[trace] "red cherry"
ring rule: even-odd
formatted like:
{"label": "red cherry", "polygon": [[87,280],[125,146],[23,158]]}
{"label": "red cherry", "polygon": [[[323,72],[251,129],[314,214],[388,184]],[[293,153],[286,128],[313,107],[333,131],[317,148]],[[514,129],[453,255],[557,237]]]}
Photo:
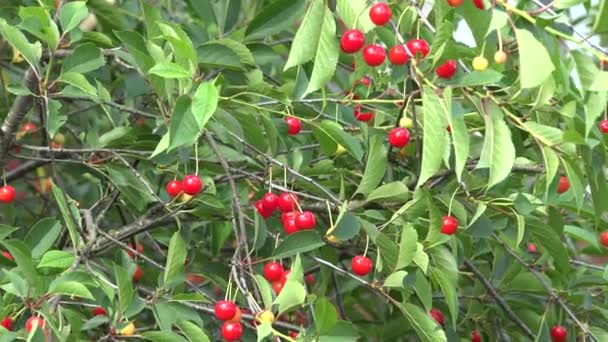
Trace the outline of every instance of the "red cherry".
{"label": "red cherry", "polygon": [[392,129],[389,135],[389,142],[393,147],[398,148],[402,148],[408,145],[410,139],[410,135],[408,130],[404,128],[400,127],[395,127],[397,128]]}
{"label": "red cherry", "polygon": [[409,58],[409,56],[406,51],[404,46],[402,45],[397,45],[390,49],[388,58],[390,62],[394,65],[401,65],[406,64]]}
{"label": "red cherry", "polygon": [[43,317],[39,317],[31,316],[26,322],[26,331],[29,333],[34,329],[37,327],[40,328],[44,328],[45,326],[45,321]]}
{"label": "red cherry", "polygon": [[452,7],[457,7],[461,5],[463,1],[464,0],[447,0],[448,4]]}
{"label": "red cherry", "polygon": [[608,231],[603,231],[605,232],[600,233],[600,242],[604,247],[608,247]]}
{"label": "red cherry", "polygon": [[181,193],[182,189],[182,182],[178,180],[172,180],[168,182],[166,186],[166,190],[167,194],[171,197],[175,197]]}
{"label": "red cherry", "polygon": [[559,182],[557,190],[558,195],[559,194],[561,194],[569,190],[570,186],[570,184],[568,178],[565,176],[560,176]]}
{"label": "red cherry", "polygon": [[9,252],[5,251],[1,251],[3,252],[0,252],[5,258],[10,260],[14,260],[12,256]]}
{"label": "red cherry", "polygon": [[445,321],[444,322],[444,317],[443,313],[439,310],[435,308],[431,308],[431,309],[429,312],[430,315],[438,324],[443,325]]}
{"label": "red cherry", "polygon": [[[371,85],[371,80],[369,77],[365,76],[362,77],[362,78],[356,81],[355,80],[355,84],[361,84],[368,87]],[[356,94],[354,94],[353,99],[357,99],[360,97]]]}
{"label": "red cherry", "polygon": [[363,51],[363,58],[366,63],[370,66],[377,66],[381,65],[384,61],[386,56],[385,51],[383,47],[377,44],[373,44],[365,47]]}
{"label": "red cherry", "polygon": [[5,328],[9,331],[13,331],[13,327],[12,324],[13,322],[11,318],[9,317],[4,317],[0,323],[0,327],[1,326]]}
{"label": "red cherry", "polygon": [[296,215],[296,224],[300,229],[307,230],[313,229],[316,225],[316,220],[315,216],[312,212],[308,211],[304,211],[299,213]]}
{"label": "red cherry", "polygon": [[229,301],[221,300],[223,301],[218,301],[215,306],[214,310],[216,318],[223,321],[229,320],[235,316],[237,309],[236,305],[233,302]]}
{"label": "red cherry", "polygon": [[14,201],[15,197],[15,188],[9,185],[5,185],[5,186],[0,187],[0,203],[10,203]]}
{"label": "red cherry", "polygon": [[291,271],[289,270],[285,270],[281,275],[280,279],[279,281],[284,285],[288,279],[291,273]]}
{"label": "red cherry", "polygon": [[300,231],[300,228],[298,227],[296,222],[294,218],[283,223],[283,228],[287,235],[290,235],[299,231]]}
{"label": "red cherry", "polygon": [[227,341],[238,341],[241,337],[243,333],[242,325],[240,323],[236,322],[224,322],[224,323],[221,330],[222,337]]}
{"label": "red cherry", "polygon": [[442,233],[447,235],[451,235],[455,234],[458,228],[458,220],[455,218],[451,216],[444,216],[443,219],[443,225],[441,231]]}
{"label": "red cherry", "polygon": [[[138,253],[141,254],[143,253],[143,245],[139,243],[136,243],[136,247],[135,248]],[[135,252],[134,254],[131,250],[127,249],[126,251],[132,260],[133,259],[135,258]],[[127,246],[132,249],[133,249],[133,246],[130,242]]]}
{"label": "red cherry", "polygon": [[136,267],[134,273],[132,277],[132,281],[135,282],[137,282],[142,278],[143,274],[143,273],[139,265],[136,265]]}
{"label": "red cherry", "polygon": [[294,339],[297,339],[299,333],[296,331],[289,331],[288,334],[288,336]]}
{"label": "red cherry", "polygon": [[31,122],[26,122],[28,123],[24,123],[21,128],[21,131],[25,133],[30,133],[34,132],[38,129],[36,125],[37,124],[35,124]]}
{"label": "red cherry", "polygon": [[452,132],[451,127],[451,125],[449,125],[446,127],[446,131],[449,133],[451,133]]}
{"label": "red cherry", "polygon": [[285,284],[280,281],[275,281],[271,283],[272,288],[276,295],[280,294],[281,291]]}
{"label": "red cherry", "polygon": [[343,52],[350,54],[354,53],[360,50],[363,46],[365,42],[365,38],[363,33],[359,30],[356,29],[346,30],[342,36],[341,41],[341,48]]}
{"label": "red cherry", "polygon": [[305,276],[305,280],[307,284],[312,285],[314,282],[314,278],[313,274],[309,274]]}
{"label": "red cherry", "polygon": [[107,312],[106,311],[103,307],[99,306],[98,306],[92,309],[92,315],[95,316],[107,316]]}
{"label": "red cherry", "polygon": [[284,270],[283,266],[280,263],[276,262],[268,262],[264,267],[263,273],[265,278],[270,282],[272,282],[280,280],[282,273],[283,275]]}
{"label": "red cherry", "polygon": [[455,75],[457,68],[457,64],[455,60],[448,60],[443,64],[437,67],[436,69],[436,73],[438,77],[445,79],[450,79]]}
{"label": "red cherry", "polygon": [[390,21],[392,14],[390,7],[385,3],[375,3],[370,9],[369,14],[371,21],[375,24],[379,26],[385,25],[386,23]]}
{"label": "red cherry", "polygon": [[471,332],[471,342],[482,342],[482,338],[480,332],[476,330],[475,330]]}
{"label": "red cherry", "polygon": [[563,326],[559,325],[556,325],[551,328],[550,332],[551,336],[553,342],[565,342],[567,339],[567,335],[568,335],[567,331]]}
{"label": "red cherry", "polygon": [[604,134],[608,134],[608,119],[604,119],[606,120],[602,120],[599,124],[600,131]]}
{"label": "red cherry", "polygon": [[289,116],[284,119],[284,120],[287,124],[288,128],[288,134],[291,135],[296,135],[300,133],[302,126],[301,120],[295,117],[291,116]]}
{"label": "red cherry", "polygon": [[353,111],[353,114],[356,120],[363,122],[368,122],[372,120],[374,116],[374,112],[373,111],[363,112],[359,111],[362,109],[361,105],[356,105]]}
{"label": "red cherry", "polygon": [[279,197],[275,194],[271,192],[267,192],[262,198],[262,203],[265,209],[272,212],[278,208],[279,204]]}
{"label": "red cherry", "polygon": [[262,201],[263,200],[259,200],[255,202],[254,206],[259,214],[265,219],[270,217],[271,215],[272,217],[273,212],[267,209],[264,205]]}
{"label": "red cherry", "polygon": [[485,8],[483,1],[484,0],[473,0],[474,5],[479,9],[484,10]]}
{"label": "red cherry", "polygon": [[279,203],[278,201],[279,209],[283,212],[289,212],[293,211],[297,209],[298,198],[296,194],[284,192],[280,195],[279,196]]}
{"label": "red cherry", "polygon": [[406,45],[409,51],[413,56],[414,57],[419,57],[421,54],[422,58],[425,58],[429,54],[430,48],[426,40],[422,39],[414,39],[416,40],[411,40],[406,43]]}
{"label": "red cherry", "polygon": [[364,276],[368,274],[372,269],[373,267],[373,263],[371,259],[361,255],[359,255],[354,257],[351,261],[351,266],[353,273],[354,273],[360,276]]}
{"label": "red cherry", "polygon": [[183,188],[183,192],[187,194],[192,196],[197,194],[201,191],[203,187],[203,183],[199,176],[195,175],[189,175],[184,178],[182,186]]}
{"label": "red cherry", "polygon": [[527,251],[530,253],[535,253],[537,252],[537,248],[535,244],[533,243],[528,243],[527,247]]}

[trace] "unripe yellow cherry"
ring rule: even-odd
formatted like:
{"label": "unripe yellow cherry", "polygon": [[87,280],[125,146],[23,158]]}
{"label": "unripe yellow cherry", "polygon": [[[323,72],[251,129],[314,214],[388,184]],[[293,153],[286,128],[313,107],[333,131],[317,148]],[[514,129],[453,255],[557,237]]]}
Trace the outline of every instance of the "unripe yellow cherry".
{"label": "unripe yellow cherry", "polygon": [[332,234],[326,236],[326,240],[332,244],[337,244],[339,242],[336,236]]}
{"label": "unripe yellow cherry", "polygon": [[411,118],[407,117],[402,117],[399,122],[400,127],[409,129],[413,127],[413,121]]}
{"label": "unripe yellow cherry", "polygon": [[494,59],[497,64],[502,64],[506,62],[508,58],[508,56],[506,52],[502,50],[500,50],[496,52],[494,56]]}
{"label": "unripe yellow cherry", "polygon": [[487,69],[488,65],[489,64],[487,59],[485,57],[479,56],[477,57],[475,57],[472,64],[474,69],[480,71]]}
{"label": "unripe yellow cherry", "polygon": [[335,154],[337,155],[341,155],[345,153],[347,150],[342,145],[338,144]]}
{"label": "unripe yellow cherry", "polygon": [[135,334],[136,328],[133,322],[130,323],[122,329],[120,331],[120,335],[129,336],[131,336]]}
{"label": "unripe yellow cherry", "polygon": [[275,316],[271,311],[267,310],[263,310],[257,317],[257,321],[261,323],[273,323],[275,319]]}

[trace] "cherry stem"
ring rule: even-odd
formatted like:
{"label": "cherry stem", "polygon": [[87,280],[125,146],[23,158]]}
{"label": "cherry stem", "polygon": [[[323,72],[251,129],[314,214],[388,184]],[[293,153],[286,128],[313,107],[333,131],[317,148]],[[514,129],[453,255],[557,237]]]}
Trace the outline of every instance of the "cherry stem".
{"label": "cherry stem", "polygon": [[502,51],[503,49],[503,44],[502,35],[499,28],[498,30],[497,28],[497,34],[499,49],[499,51]]}
{"label": "cherry stem", "polygon": [[330,229],[332,229],[333,231],[334,225],[332,215],[331,209],[329,201],[325,200],[327,201],[325,201],[328,213],[328,215],[330,223]]}
{"label": "cherry stem", "polygon": [[270,164],[269,171],[269,184],[268,191],[269,193],[272,192],[272,178],[273,174],[272,170],[272,166]]}
{"label": "cherry stem", "polygon": [[363,254],[363,258],[364,256],[365,258],[368,251],[370,239],[369,240],[369,235],[366,235],[366,244],[365,249]]}
{"label": "cherry stem", "polygon": [[295,203],[299,212],[302,212],[302,210],[300,206],[298,201],[292,196],[294,195],[290,193],[289,195],[291,200],[292,200],[294,204]]}
{"label": "cherry stem", "polygon": [[460,184],[458,184],[458,185],[451,197],[448,208],[448,216],[451,216],[451,210],[453,201],[456,194],[460,188]]}
{"label": "cherry stem", "polygon": [[229,276],[227,287],[225,295],[224,300],[227,300],[231,291],[232,285],[232,276]]}
{"label": "cherry stem", "polygon": [[401,14],[398,19],[395,29],[395,43],[397,44],[399,40],[398,37],[400,36],[399,29],[401,23],[406,13],[408,13],[411,8],[412,10],[412,6],[408,6]]}
{"label": "cherry stem", "polygon": [[360,17],[367,9],[367,7],[364,7],[357,15],[355,18],[355,20],[353,24],[353,29],[356,29],[357,27],[358,21]]}
{"label": "cherry stem", "polygon": [[287,165],[284,165],[284,187],[287,188]]}
{"label": "cherry stem", "polygon": [[198,175],[199,164],[198,153],[198,139],[194,147],[195,155],[195,174]]}

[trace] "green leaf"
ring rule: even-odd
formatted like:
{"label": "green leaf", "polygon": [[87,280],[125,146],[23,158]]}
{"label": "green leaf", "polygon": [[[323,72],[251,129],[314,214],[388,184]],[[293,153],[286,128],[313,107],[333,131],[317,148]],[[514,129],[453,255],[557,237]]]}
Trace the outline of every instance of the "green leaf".
{"label": "green leaf", "polygon": [[355,21],[357,24],[356,28],[360,30],[364,33],[366,33],[374,29],[375,25],[367,14],[368,5],[366,0],[338,0],[336,4],[336,9],[340,18],[348,29],[355,28]]}
{"label": "green leaf", "polygon": [[18,228],[2,224],[0,224],[0,240],[3,240],[10,235],[15,231],[19,229]]}
{"label": "green leaf", "polygon": [[33,69],[38,70],[38,64],[41,58],[42,50],[41,44],[37,42],[33,44],[29,43],[26,37],[21,31],[7,23],[4,19],[0,18],[0,33],[10,45],[20,52],[23,57]]}
{"label": "green leaf", "polygon": [[546,181],[546,191],[548,192],[552,182],[556,175],[558,171],[559,167],[559,159],[556,153],[549,147],[543,146],[542,148],[543,160],[545,165]]}
{"label": "green leaf", "polygon": [[488,182],[488,188],[489,188],[499,183],[510,175],[515,159],[515,150],[511,136],[511,132],[504,120],[502,110],[497,106],[490,102],[486,102],[484,108],[485,112],[484,117],[486,125],[485,137],[480,157],[477,168],[489,168],[490,176]]}
{"label": "green leaf", "polygon": [[251,52],[246,46],[236,41],[228,39],[221,39],[207,42],[197,48],[199,59],[199,63],[211,67],[222,67],[237,70],[246,70],[255,65],[255,61]]}
{"label": "green leaf", "polygon": [[[297,254],[290,271],[290,274],[283,288],[280,293],[274,301],[273,304],[278,305],[278,316],[285,312],[304,303],[306,296],[306,290],[303,284],[303,270],[299,254]],[[298,233],[290,235],[295,237]]]}
{"label": "green leaf", "polygon": [[[283,30],[288,28],[301,14],[305,8],[306,2],[302,1],[284,0],[277,0],[264,7],[248,25],[245,34],[248,39],[255,39],[264,38],[279,33]],[[280,16],[276,14],[280,12]]]}
{"label": "green leaf", "polygon": [[344,212],[340,217],[338,222],[336,223],[335,228],[332,232],[331,235],[335,236],[339,241],[343,241],[348,240],[356,236],[359,232],[361,226],[355,215],[349,212]]}
{"label": "green leaf", "polygon": [[[382,194],[385,190],[379,190],[383,187],[374,190],[382,180],[386,171],[388,161],[386,149],[384,145],[384,137],[380,134],[372,134],[370,137],[369,148],[365,170],[361,181],[355,193],[360,193],[368,196],[368,201],[375,199],[381,198]],[[376,197],[371,197],[374,192]]]}
{"label": "green leaf", "polygon": [[170,130],[169,134],[170,138],[169,151],[173,150],[178,147],[185,145],[190,145],[194,144],[201,132],[198,128],[197,120],[192,110],[190,98],[186,95],[185,95],[178,98],[171,117]]}
{"label": "green leaf", "polygon": [[76,281],[65,281],[59,278],[53,281],[49,287],[49,293],[56,294],[60,294],[70,296],[74,296],[82,298],[89,299],[93,300],[94,298],[90,291],[88,290],[86,286]]}
{"label": "green leaf", "polygon": [[19,15],[22,21],[19,25],[20,28],[30,33],[45,42],[49,46],[52,51],[55,51],[59,42],[59,32],[56,24],[50,17],[47,11],[40,7],[21,7],[19,11]]}
{"label": "green leaf", "polygon": [[31,250],[32,258],[37,259],[50,249],[59,236],[62,230],[62,227],[59,221],[53,218],[44,218],[37,222],[30,230],[25,238],[25,242]]}
{"label": "green leaf", "polygon": [[397,261],[395,268],[397,270],[401,269],[409,265],[413,261],[417,251],[418,237],[417,231],[413,227],[411,224],[407,224],[403,229],[401,234],[401,238],[399,246],[399,253]]}
{"label": "green leaf", "polygon": [[272,325],[271,323],[263,323],[259,325],[258,325],[256,330],[257,336],[257,342],[263,342],[268,340],[268,338],[267,337],[273,334],[273,330]]}
{"label": "green leaf", "polygon": [[605,108],[608,101],[608,92],[589,92],[588,97],[584,105],[585,113],[585,137],[587,137],[592,128],[596,126],[598,120],[604,113]]}
{"label": "green leaf", "polygon": [[408,272],[401,270],[402,271],[397,271],[389,275],[385,280],[383,284],[384,287],[403,288],[404,286],[403,282],[408,273]]}
{"label": "green leaf", "polygon": [[338,41],[335,37],[336,33],[336,28],[333,14],[329,8],[324,7],[324,13],[321,25],[321,30],[316,49],[316,53],[314,65],[307,89],[302,96],[323,88],[331,79],[336,69],[339,56],[339,46]]}
{"label": "green leaf", "polygon": [[343,130],[343,127],[334,121],[324,120],[319,123],[314,125],[313,131],[318,140],[329,140],[336,144],[331,153],[335,152],[337,145],[341,145],[354,157],[358,160],[361,160],[364,152],[359,142],[354,138]]}
{"label": "green leaf", "polygon": [[579,160],[572,160],[565,157],[561,157],[562,163],[566,171],[566,174],[570,184],[570,189],[569,191],[573,193],[577,207],[580,208],[584,205],[585,188],[586,184],[584,182],[585,178],[583,173],[579,166],[583,162]]}
{"label": "green leaf", "polygon": [[449,106],[445,102],[445,100],[438,97],[432,88],[425,86],[422,93],[424,116],[423,146],[421,172],[418,180],[417,187],[421,186],[440,169],[448,144],[446,128],[447,124],[446,117],[451,113],[445,112]]}
{"label": "green leaf", "polygon": [[524,216],[517,213],[515,213],[516,218],[517,222],[517,229],[518,227],[517,234],[516,247],[519,246],[523,239],[525,231],[525,218]]}
{"label": "green leaf", "polygon": [[84,1],[72,1],[66,3],[62,6],[59,19],[64,34],[71,31],[79,25],[81,21],[85,19],[88,14],[88,10]]}
{"label": "green leaf", "polygon": [[63,251],[56,250],[52,250],[47,252],[43,255],[41,260],[37,267],[38,268],[42,268],[44,267],[66,269],[69,268],[72,264],[75,258],[73,254]]}
{"label": "green leaf", "polygon": [[49,136],[53,137],[59,130],[67,121],[67,116],[60,114],[60,110],[62,107],[62,103],[57,100],[49,99],[47,107],[47,121],[46,123]]}
{"label": "green leaf", "polygon": [[199,85],[193,97],[192,104],[192,112],[200,130],[202,130],[206,125],[208,121],[216,111],[219,96],[217,87],[210,82],[204,82]]}
{"label": "green leaf", "polygon": [[[288,59],[283,70],[286,70],[292,67],[303,64],[314,59],[316,56],[324,20],[326,9],[323,0],[312,0],[302,21],[292,43]],[[337,38],[333,37],[334,41]]]}
{"label": "green leaf", "polygon": [[591,91],[604,92],[608,91],[608,71],[602,71],[597,74],[597,75],[589,90]]}
{"label": "green leaf", "polygon": [[105,58],[102,55],[101,50],[91,43],[87,43],[77,47],[72,54],[65,59],[62,66],[62,73],[66,73],[70,72],[77,73],[87,73],[98,69],[106,64]]}
{"label": "green leaf", "polygon": [[185,69],[181,66],[177,64],[169,62],[163,62],[156,65],[149,70],[148,69],[148,74],[156,75],[166,79],[191,78],[192,75]]}
{"label": "green leaf", "polygon": [[156,342],[189,342],[185,338],[177,334],[170,331],[147,331],[140,334],[146,340]]}
{"label": "green leaf", "polygon": [[272,305],[273,293],[274,293],[269,283],[262,275],[256,274],[254,275],[256,283],[259,289],[262,299],[264,307],[269,307]]}
{"label": "green leaf", "polygon": [[598,249],[600,248],[598,242],[597,234],[595,233],[579,227],[570,225],[564,225],[564,233],[578,240],[583,241],[592,246]]}
{"label": "green leaf", "polygon": [[458,314],[458,294],[456,291],[457,287],[457,283],[453,282],[440,270],[431,267],[431,273],[435,282],[438,283],[445,297],[446,303],[447,303],[454,329],[456,329],[457,320]]}
{"label": "green leaf", "polygon": [[68,72],[61,75],[61,77],[56,81],[65,83],[77,88],[92,96],[97,96],[96,88],[92,86],[86,78],[82,74],[74,72]]}
{"label": "green leaf", "polygon": [[443,96],[445,100],[438,100],[446,119],[451,128],[451,139],[454,147],[455,159],[455,171],[458,181],[462,183],[462,173],[466,164],[469,154],[470,145],[469,140],[469,133],[465,123],[464,116],[454,117],[452,113],[452,104],[451,106],[452,93],[451,88],[447,87],[444,91]]}
{"label": "green leaf", "polygon": [[557,235],[555,230],[549,226],[541,223],[532,223],[528,222],[528,231],[532,233],[533,238],[552,256],[556,267],[564,274],[566,274],[570,268],[569,263],[569,255],[562,242],[559,235]]}
{"label": "green leaf", "polygon": [[6,247],[13,258],[18,267],[20,274],[24,276],[30,285],[33,285],[37,283],[38,275],[34,266],[29,249],[25,243],[19,240],[4,240],[0,242]]}
{"label": "green leaf", "polygon": [[[104,167],[110,180],[118,189],[127,201],[133,206],[132,208],[142,211],[147,205],[156,201],[155,197],[150,193],[140,178],[135,175],[129,168],[113,164],[106,164]],[[144,177],[146,176],[142,175],[140,176]]]}
{"label": "green leaf", "polygon": [[169,42],[174,54],[176,63],[182,66],[188,70],[193,75],[197,69],[197,54],[192,42],[184,31],[179,25],[165,22],[157,22],[156,24],[163,34],[163,37]]}
{"label": "green leaf", "polygon": [[548,52],[544,45],[538,41],[530,31],[522,29],[515,30],[519,49],[521,88],[533,88],[542,85],[555,69]]}
{"label": "green leaf", "polygon": [[58,187],[52,182],[52,189],[53,195],[61,213],[64,221],[67,227],[72,244],[75,247],[79,247],[80,237],[78,233],[78,227],[74,217],[72,213],[71,207],[74,206],[72,199],[68,196]]}
{"label": "green leaf", "polygon": [[601,0],[599,5],[598,12],[596,15],[595,20],[593,27],[593,32],[597,34],[598,33],[603,33],[608,32],[608,0]]}
{"label": "green leaf", "polygon": [[317,249],[326,244],[325,243],[316,231],[310,230],[304,230],[288,235],[278,247],[274,250],[274,258],[279,259],[290,257],[299,253],[303,253]]}
{"label": "green leaf", "polygon": [[187,247],[181,236],[180,231],[176,231],[172,237],[169,246],[163,281],[163,286],[167,288],[171,288],[183,282],[184,280],[184,264],[187,254]]}
{"label": "green leaf", "polygon": [[190,342],[208,342],[210,341],[208,337],[202,329],[196,324],[190,321],[181,321],[176,323],[177,327]]}
{"label": "green leaf", "polygon": [[124,268],[118,265],[114,265],[114,273],[116,281],[116,285],[118,286],[119,308],[120,312],[124,313],[130,306],[134,296],[134,291],[131,279],[133,279]]}
{"label": "green leaf", "polygon": [[399,248],[393,240],[383,233],[377,229],[374,225],[369,222],[359,219],[364,229],[373,243],[377,246],[380,251],[380,255],[383,263],[386,269],[391,270],[395,269],[399,253]]}
{"label": "green leaf", "polygon": [[321,334],[331,329],[338,321],[338,314],[336,309],[330,301],[325,297],[321,297],[315,301],[314,312],[316,331]]}
{"label": "green leaf", "polygon": [[532,121],[528,121],[524,123],[524,127],[537,139],[547,146],[553,146],[561,144],[563,141],[563,131],[557,128],[536,123]]}
{"label": "green leaf", "polygon": [[404,315],[409,323],[414,329],[416,333],[423,341],[430,342],[437,342],[448,341],[443,330],[430,316],[430,315],[417,306],[409,303],[405,303],[397,306]]}
{"label": "green leaf", "polygon": [[421,243],[417,243],[417,248],[416,253],[413,260],[416,265],[426,274],[428,269],[429,259],[429,258],[428,254],[424,251],[424,247]]}
{"label": "green leaf", "polygon": [[392,182],[383,185],[377,188],[370,193],[367,199],[368,202],[378,201],[378,200],[398,202],[403,202],[407,200],[409,192],[409,190],[405,184],[401,182]]}
{"label": "green leaf", "polygon": [[496,84],[500,82],[504,76],[503,74],[491,69],[487,69],[483,71],[473,71],[464,75],[458,84],[459,87],[470,87]]}
{"label": "green leaf", "polygon": [[594,60],[588,55],[582,52],[574,49],[571,53],[573,59],[575,63],[576,71],[578,75],[582,89],[581,93],[584,94],[591,87],[600,71]]}
{"label": "green leaf", "polygon": [[359,335],[355,326],[350,322],[339,320],[330,330],[320,335],[317,342],[335,342],[358,341],[359,339]]}

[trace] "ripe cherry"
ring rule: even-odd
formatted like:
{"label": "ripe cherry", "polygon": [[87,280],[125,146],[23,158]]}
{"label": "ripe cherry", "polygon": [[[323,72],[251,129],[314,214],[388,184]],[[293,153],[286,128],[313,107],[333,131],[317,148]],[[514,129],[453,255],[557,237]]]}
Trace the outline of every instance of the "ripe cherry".
{"label": "ripe cherry", "polygon": [[289,117],[285,117],[284,121],[287,123],[288,129],[288,134],[291,135],[296,135],[300,133],[302,127],[302,123],[300,119],[297,118],[292,116],[287,116]]}
{"label": "ripe cherry", "polygon": [[600,130],[603,134],[608,134],[608,119],[604,119],[606,120],[602,120],[598,125]]}
{"label": "ripe cherry", "polygon": [[271,215],[272,217],[273,212],[267,209],[264,205],[262,201],[263,200],[259,200],[255,202],[254,206],[259,214],[264,218],[269,218]]}
{"label": "ripe cherry", "polygon": [[45,321],[43,317],[39,317],[31,316],[26,322],[26,331],[29,333],[37,327],[40,328],[44,328],[45,326]]}
{"label": "ripe cherry", "polygon": [[262,203],[265,209],[271,212],[272,212],[278,208],[279,204],[279,197],[275,194],[271,192],[267,192],[262,198]]}
{"label": "ripe cherry", "polygon": [[167,194],[171,197],[175,197],[181,193],[182,189],[182,182],[178,180],[172,180],[168,182],[166,186],[166,190]]}
{"label": "ripe cherry", "polygon": [[447,235],[451,235],[455,234],[458,228],[458,220],[455,218],[451,216],[444,216],[443,219],[443,223],[441,231],[442,233]]}
{"label": "ripe cherry", "polygon": [[307,284],[312,285],[314,282],[314,278],[313,274],[307,274],[309,275],[305,275],[305,280]]}
{"label": "ripe cherry", "polygon": [[570,186],[570,184],[568,178],[565,176],[560,176],[558,185],[557,192],[559,194],[561,194],[569,190]]}
{"label": "ripe cherry", "polygon": [[95,316],[107,316],[107,312],[103,307],[99,306],[98,306],[92,309],[92,315]]}
{"label": "ripe cherry", "polygon": [[409,56],[406,51],[404,46],[402,45],[397,45],[390,49],[388,58],[390,62],[394,65],[402,65],[406,64],[409,58]]}
{"label": "ripe cherry", "polygon": [[297,214],[295,219],[296,221],[296,225],[297,225],[299,229],[307,230],[312,229],[316,226],[316,220],[315,216],[312,212],[308,211],[304,211]]}
{"label": "ripe cherry", "polygon": [[132,281],[135,282],[137,282],[142,278],[143,274],[143,273],[140,266],[138,265],[137,264],[134,273],[132,277]]}
{"label": "ripe cherry", "polygon": [[463,1],[464,0],[447,0],[448,4],[452,7],[457,7],[461,5]]}
{"label": "ripe cherry", "polygon": [[377,44],[372,44],[365,47],[363,51],[363,58],[367,65],[372,66],[372,67],[381,65],[384,62],[386,55],[385,51],[383,47]]}
{"label": "ripe cherry", "polygon": [[28,123],[24,123],[21,128],[21,132],[26,133],[30,133],[34,132],[38,129],[36,125],[37,124],[35,124],[31,122],[26,122]]}
{"label": "ripe cherry", "polygon": [[369,14],[371,21],[375,24],[379,26],[385,25],[386,23],[390,21],[392,14],[390,7],[385,3],[375,3],[370,9]]}
{"label": "ripe cherry", "polygon": [[601,245],[608,248],[608,231],[603,231],[605,232],[600,233],[600,241]]}
{"label": "ripe cherry", "polygon": [[356,120],[363,122],[368,122],[372,120],[374,116],[374,112],[373,111],[361,112],[361,105],[356,105],[353,111],[354,116]]}
{"label": "ripe cherry", "polygon": [[354,53],[360,50],[363,46],[365,42],[365,38],[363,33],[359,30],[355,29],[345,31],[341,39],[341,48],[343,52],[350,54]]}
{"label": "ripe cherry", "polygon": [[236,311],[235,315],[232,318],[227,321],[229,322],[240,322],[242,313],[240,308],[238,307],[237,306]]}
{"label": "ripe cherry", "polygon": [[559,325],[556,325],[551,328],[550,332],[551,336],[553,342],[565,342],[567,339],[567,335],[568,335],[567,331],[563,326]]}
{"label": "ripe cherry", "polygon": [[195,175],[189,175],[184,178],[182,186],[183,188],[183,192],[189,195],[193,196],[197,194],[201,191],[203,187],[203,183],[199,176]]}
{"label": "ripe cherry", "polygon": [[223,327],[222,325],[221,332],[222,336],[225,340],[230,342],[233,341],[239,341],[243,333],[242,325],[240,323],[236,322],[224,322]]}
{"label": "ripe cherry", "polygon": [[271,283],[271,286],[276,295],[279,295],[281,291],[285,284],[280,281],[275,281]]}
{"label": "ripe cherry", "polygon": [[445,322],[443,313],[438,309],[434,308],[431,308],[429,312],[430,316],[440,325],[444,325]]}
{"label": "ripe cherry", "polygon": [[[138,243],[136,243],[136,245],[135,250],[140,254],[142,254],[144,249],[142,244]],[[128,249],[126,249],[127,254],[129,255],[131,259],[134,259],[135,257],[135,253]],[[133,249],[133,246],[130,242],[127,246],[132,249]]]}
{"label": "ripe cherry", "polygon": [[445,79],[451,79],[456,73],[457,68],[457,64],[455,60],[448,60],[443,64],[437,67],[436,69],[436,73],[438,77]]}
{"label": "ripe cherry", "polygon": [[5,258],[10,260],[14,260],[12,256],[9,252],[5,251],[1,251],[3,252],[0,252]]}
{"label": "ripe cherry", "polygon": [[398,148],[402,148],[406,146],[409,142],[410,138],[410,134],[408,130],[404,128],[400,127],[395,127],[397,128],[392,129],[389,135],[389,142],[393,147]]}
{"label": "ripe cherry", "polygon": [[265,278],[270,282],[272,282],[280,280],[282,273],[283,275],[284,270],[283,266],[280,263],[276,262],[268,262],[264,267],[263,273]]}
{"label": "ripe cherry", "polygon": [[373,267],[373,263],[371,259],[367,257],[360,255],[354,257],[351,261],[351,266],[353,273],[354,273],[360,276],[364,276],[368,274],[372,269]]}
{"label": "ripe cherry", "polygon": [[527,251],[530,253],[535,253],[537,252],[537,248],[535,244],[533,243],[528,243],[527,247]]}
{"label": "ripe cherry", "polygon": [[0,327],[1,326],[5,328],[9,331],[13,331],[13,327],[12,324],[13,322],[11,318],[7,316],[8,317],[4,317],[0,323]]}
{"label": "ripe cherry", "polygon": [[421,56],[423,58],[427,57],[428,54],[430,50],[430,48],[426,40],[422,39],[414,39],[416,40],[411,40],[406,43],[406,45],[409,51],[413,56],[415,58],[417,58]]}
{"label": "ripe cherry", "polygon": [[473,330],[471,333],[471,342],[482,342],[482,338],[480,332],[477,330]]}
{"label": "ripe cherry", "polygon": [[5,185],[1,187],[0,188],[0,203],[10,203],[14,201],[15,197],[15,188],[9,185]]}
{"label": "ripe cherry", "polygon": [[233,318],[236,313],[237,307],[233,302],[229,301],[221,300],[223,301],[218,301],[215,306],[214,310],[216,318],[220,320],[225,321],[230,319]]}
{"label": "ripe cherry", "polygon": [[282,213],[281,218],[281,219],[285,232],[289,235],[299,231],[300,229],[297,224],[296,221],[297,212],[285,212],[287,213]]}
{"label": "ripe cherry", "polygon": [[485,8],[483,1],[484,0],[473,0],[474,5],[479,9],[484,10]]}
{"label": "ripe cherry", "polygon": [[279,196],[279,209],[283,212],[289,212],[293,211],[297,209],[297,206],[298,198],[296,194],[284,192],[280,195]]}
{"label": "ripe cherry", "polygon": [[288,279],[291,273],[291,271],[289,270],[285,270],[281,275],[280,279],[279,281],[284,285]]}

